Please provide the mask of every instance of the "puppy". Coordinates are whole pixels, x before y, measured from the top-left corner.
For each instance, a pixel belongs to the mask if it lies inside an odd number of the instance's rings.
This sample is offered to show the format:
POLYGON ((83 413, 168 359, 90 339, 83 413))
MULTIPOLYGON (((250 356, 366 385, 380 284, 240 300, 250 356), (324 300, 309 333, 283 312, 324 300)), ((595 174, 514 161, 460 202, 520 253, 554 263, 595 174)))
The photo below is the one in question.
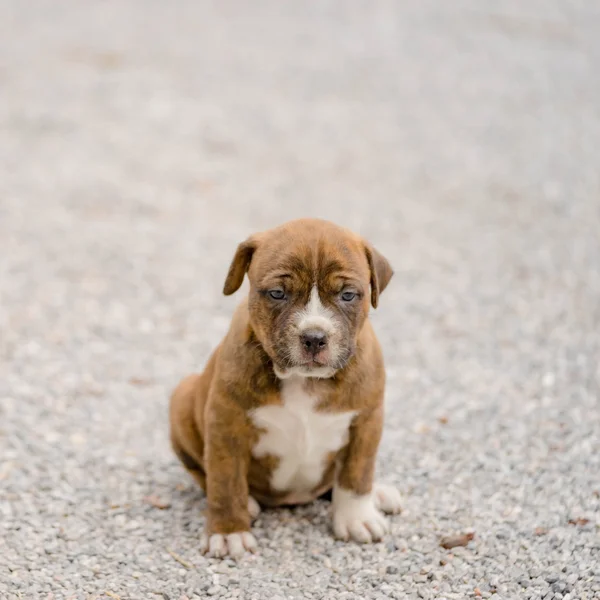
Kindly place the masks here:
POLYGON ((209 360, 203 373, 189 376, 178 385, 170 400, 171 443, 179 459, 207 494, 207 523, 200 547, 214 556, 239 556, 258 547, 249 525, 262 506, 277 506, 307 503, 332 489, 333 531, 338 538, 369 542, 381 539, 388 528, 383 514, 400 511, 400 494, 392 487, 374 484, 374 467, 383 424, 384 364, 380 347, 368 318, 370 304, 375 308, 393 273, 388 261, 361 237, 329 222, 304 218, 252 236, 238 246, 223 287, 225 296, 235 293, 248 273, 251 291, 235 312, 230 329, 209 360))

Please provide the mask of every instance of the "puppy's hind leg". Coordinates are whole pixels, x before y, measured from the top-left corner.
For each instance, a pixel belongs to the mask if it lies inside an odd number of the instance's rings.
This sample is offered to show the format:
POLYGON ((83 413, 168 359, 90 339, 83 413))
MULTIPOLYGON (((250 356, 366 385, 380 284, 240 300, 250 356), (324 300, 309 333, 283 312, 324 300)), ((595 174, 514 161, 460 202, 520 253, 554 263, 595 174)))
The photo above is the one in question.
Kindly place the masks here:
POLYGON ((185 451, 176 441, 172 439, 172 446, 175 453, 185 468, 195 480, 206 494, 206 475, 200 463, 192 456, 185 451))
POLYGON ((201 375, 191 375, 183 380, 177 387, 170 398, 170 425, 171 443, 175 453, 183 465, 194 478, 201 488, 206 492, 206 476, 203 464, 204 441, 195 421, 194 412, 194 404, 196 400, 196 391, 201 375))

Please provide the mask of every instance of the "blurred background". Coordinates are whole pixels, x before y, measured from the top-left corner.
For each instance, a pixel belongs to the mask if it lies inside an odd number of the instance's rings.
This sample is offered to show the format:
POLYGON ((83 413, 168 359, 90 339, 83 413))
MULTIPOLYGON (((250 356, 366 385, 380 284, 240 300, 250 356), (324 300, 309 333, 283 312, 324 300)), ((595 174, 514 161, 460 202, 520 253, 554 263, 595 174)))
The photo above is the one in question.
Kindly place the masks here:
POLYGON ((388 370, 388 416, 380 463, 381 477, 398 485, 406 498, 406 514, 395 521, 390 544, 368 549, 342 548, 330 539, 325 505, 268 514, 257 527, 263 554, 243 570, 238 596, 301 597, 291 578, 316 597, 411 597, 467 597, 474 589, 507 597, 577 597, 598 592, 600 301, 600 3, 588 1, 528 0, 253 2, 4 0, 0 7, 0 524, 0 596, 112 592, 145 599, 153 589, 172 597, 231 593, 197 551, 203 502, 172 455, 167 442, 166 397, 181 375, 200 368, 225 331, 240 296, 222 298, 222 282, 237 243, 253 232, 302 215, 328 218, 364 234, 393 263, 396 274, 373 318, 384 347, 388 370), (439 533, 474 527, 479 543, 461 551, 462 566, 440 565, 439 533), (186 570, 164 552, 169 545, 199 569, 186 570), (171 506, 162 512, 142 500, 154 493, 171 506), (292 539, 301 523, 300 544, 282 552, 281 536, 292 539), (308 572, 306 555, 329 555, 308 572), (435 578, 421 574, 426 565, 435 565, 435 578))

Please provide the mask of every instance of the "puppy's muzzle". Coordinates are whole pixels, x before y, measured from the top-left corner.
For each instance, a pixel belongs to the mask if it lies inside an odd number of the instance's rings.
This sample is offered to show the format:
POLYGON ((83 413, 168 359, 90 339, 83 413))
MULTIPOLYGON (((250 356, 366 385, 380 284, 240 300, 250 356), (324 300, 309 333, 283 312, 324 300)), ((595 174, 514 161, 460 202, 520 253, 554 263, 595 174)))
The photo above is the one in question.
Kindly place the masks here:
POLYGON ((316 360, 319 354, 327 350, 328 342, 328 337, 326 332, 321 329, 313 328, 307 330, 300 334, 300 341, 304 354, 309 358, 316 360))

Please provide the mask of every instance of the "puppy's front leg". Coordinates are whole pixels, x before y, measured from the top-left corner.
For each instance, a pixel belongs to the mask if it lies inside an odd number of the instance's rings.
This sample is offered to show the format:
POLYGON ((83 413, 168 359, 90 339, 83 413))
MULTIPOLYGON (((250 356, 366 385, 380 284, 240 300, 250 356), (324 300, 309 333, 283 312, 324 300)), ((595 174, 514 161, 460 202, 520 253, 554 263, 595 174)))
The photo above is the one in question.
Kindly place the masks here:
POLYGON ((207 475, 207 498, 208 504, 206 532, 201 541, 201 550, 217 557, 223 557, 229 555, 235 558, 242 556, 246 550, 254 552, 257 546, 256 540, 250 532, 251 515, 249 509, 248 470, 250 458, 250 442, 246 428, 246 419, 242 409, 223 397, 209 404, 207 410, 205 459, 207 475))
POLYGON ((349 444, 339 468, 333 492, 333 526, 336 537, 346 540, 351 538, 359 542, 367 543, 380 540, 388 530, 387 520, 380 511, 395 513, 400 511, 400 496, 397 490, 390 486, 374 484, 374 474, 377 451, 382 432, 383 418, 383 408, 377 407, 357 417, 351 428, 349 444))

